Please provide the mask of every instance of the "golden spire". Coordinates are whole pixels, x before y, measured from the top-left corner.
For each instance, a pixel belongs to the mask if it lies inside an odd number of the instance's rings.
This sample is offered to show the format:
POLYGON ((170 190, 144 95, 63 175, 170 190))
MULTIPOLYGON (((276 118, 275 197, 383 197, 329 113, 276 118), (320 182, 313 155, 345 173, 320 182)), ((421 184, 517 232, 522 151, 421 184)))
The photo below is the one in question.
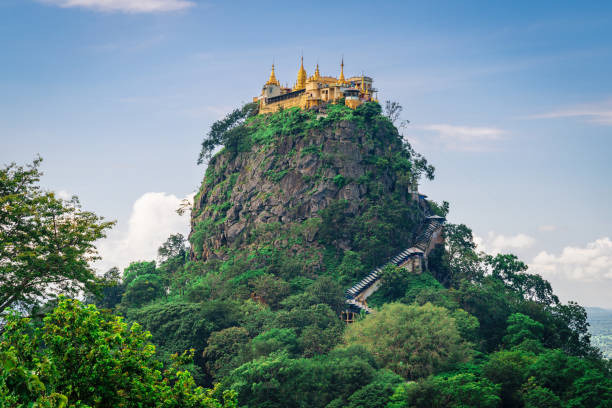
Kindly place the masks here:
POLYGON ((361 85, 360 89, 363 91, 365 91, 365 87, 364 76, 362 73, 361 81, 361 85))
POLYGON ((275 76, 274 64, 273 62, 271 73, 269 79, 266 83, 265 85, 275 85, 280 86, 280 84, 278 80, 277 80, 275 76))
POLYGON ((313 78, 316 80, 320 78, 319 66, 317 62, 315 72, 313 78))
POLYGON ((342 56, 341 65, 341 71, 339 79, 338 83, 343 84, 346 82, 345 79, 343 71, 344 64, 343 62, 343 58, 342 56))
POLYGON ((294 90, 297 90, 304 89, 306 84, 307 74, 303 66, 303 55, 301 58, 301 64, 300 68, 298 72, 297 81, 294 90))

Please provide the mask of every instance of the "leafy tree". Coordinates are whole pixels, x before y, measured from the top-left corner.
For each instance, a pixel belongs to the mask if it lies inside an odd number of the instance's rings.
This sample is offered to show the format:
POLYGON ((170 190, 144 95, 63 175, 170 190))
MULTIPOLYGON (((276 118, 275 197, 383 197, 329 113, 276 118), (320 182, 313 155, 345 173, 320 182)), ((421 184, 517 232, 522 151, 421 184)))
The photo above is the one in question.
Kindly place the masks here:
POLYGON ((520 406, 522 400, 519 391, 521 387, 527 378, 529 364, 533 363, 534 357, 531 355, 518 350, 512 351, 502 351, 492 354, 489 360, 483 367, 483 372, 486 377, 494 383, 500 385, 501 389, 500 393, 503 407, 513 407, 520 406))
POLYGON ((213 378, 219 379, 225 376, 233 369, 240 365, 240 352, 250 339, 248 331, 242 327, 230 327, 225 329, 212 333, 208 339, 208 344, 203 352, 203 356, 206 361, 207 370, 213 378))
POLYGON ((348 284, 357 280, 362 276, 365 269, 361 261, 360 257, 358 253, 353 251, 345 251, 341 262, 336 269, 337 274, 341 283, 344 284, 348 284))
POLYGON ((609 373, 606 376, 602 371, 594 369, 590 369, 580 378, 575 381, 571 388, 570 392, 573 397, 568 401, 567 406, 571 408, 609 408, 612 404, 612 380, 609 373))
POLYGON ((155 261, 139 261, 137 262, 131 262, 129 266, 124 269, 123 276, 123 281, 125 285, 129 285, 133 280, 140 276, 147 275, 156 275, 156 265, 155 261))
POLYGON ((339 314, 341 310, 344 310, 345 304, 345 300, 343 287, 339 283, 329 276, 320 276, 304 291, 309 298, 309 303, 313 305, 318 304, 326 304, 335 312, 339 314))
POLYGON ((478 335, 480 324, 477 318, 466 312, 465 310, 459 308, 452 311, 451 314, 452 317, 455 321, 456 326, 462 338, 468 341, 473 343, 477 343, 480 339, 478 335))
POLYGON ((156 274, 146 274, 137 276, 126 285, 125 293, 123 294, 122 301, 123 306, 130 307, 139 307, 154 300, 164 296, 166 294, 163 278, 156 274))
POLYGON ((24 167, 13 163, 0 170, 0 315, 9 307, 25 308, 56 293, 75 294, 84 291, 98 293, 100 283, 89 263, 98 258, 94 243, 105 236, 106 232, 115 222, 104 222, 103 218, 91 212, 83 211, 76 196, 69 200, 58 199, 54 193, 42 190, 38 185, 41 175, 39 168, 42 159, 38 158, 31 164, 24 167))
POLYGON ((382 270, 381 277, 381 285, 379 289, 385 298, 389 300, 396 300, 404 295, 410 281, 409 276, 409 272, 405 269, 388 263, 382 270))
POLYGON ((531 340, 541 341, 544 330, 544 326, 540 323, 535 321, 529 317, 520 313, 514 313, 508 318, 507 323, 508 325, 506 330, 507 332, 506 336, 504 336, 503 341, 507 346, 516 346, 526 341, 531 340))
MULTIPOLYGON (((189 349, 195 349, 195 363, 203 368, 204 364, 201 354, 206 345, 206 340, 212 332, 220 328, 211 319, 201 305, 197 304, 175 301, 177 302, 152 303, 141 308, 128 310, 127 316, 129 320, 137 322, 152 334, 152 340, 158 347, 163 357, 167 360, 169 356, 176 353, 180 354, 189 349)), ((194 375, 199 373, 194 371, 194 375)))
POLYGON ((293 329, 283 329, 273 328, 255 337, 251 342, 251 355, 256 358, 269 355, 274 352, 285 351, 290 355, 294 355, 298 349, 297 337, 293 329))
POLYGON ((185 257, 188 249, 186 244, 187 240, 182 234, 178 233, 176 234, 170 235, 168 239, 158 248, 158 257, 162 263, 167 261, 173 258, 177 258, 181 259, 185 257))
POLYGON ((575 302, 570 301, 565 305, 560 304, 552 309, 553 319, 553 324, 558 346, 571 355, 582 356, 592 356, 599 358, 600 352, 591 346, 590 341, 590 335, 588 330, 589 324, 587 320, 587 315, 586 310, 575 302))
POLYGON ((350 408, 385 408, 390 399, 393 394, 396 387, 403 382, 403 378, 400 376, 387 370, 379 370, 376 374, 372 382, 366 385, 355 392, 348 398, 349 405, 342 405, 350 408))
POLYGON ((457 290, 450 291, 460 305, 462 309, 474 316, 479 320, 479 336, 483 341, 483 345, 486 350, 494 350, 499 344, 505 334, 507 324, 507 320, 512 311, 514 300, 512 296, 508 296, 506 288, 500 281, 491 277, 485 277, 482 282, 472 283, 464 280, 457 290))
POLYGON ((408 379, 414 379, 424 377, 450 367, 456 363, 468 360, 470 356, 469 346, 461 337, 457 329, 455 322, 450 316, 448 310, 428 304, 421 306, 413 305, 409 306, 399 303, 387 303, 375 314, 369 315, 364 319, 349 326, 345 333, 345 339, 348 344, 355 344, 362 345, 373 355, 381 365, 408 379))
POLYGON ((557 395, 562 396, 571 389, 572 384, 578 379, 583 376, 590 367, 587 361, 568 355, 562 351, 558 350, 547 350, 538 356, 534 363, 530 365, 528 376, 534 379, 534 383, 552 391, 557 395))
MULTIPOLYGON (((39 328, 29 319, 24 319, 15 314, 9 316, 0 340, 0 359, 4 362, 0 367, 0 396, 12 406, 83 407, 154 407, 165 408, 196 407, 207 408, 236 407, 232 392, 224 392, 225 403, 213 396, 219 391, 207 390, 196 386, 189 372, 181 371, 176 366, 166 371, 165 378, 160 374, 161 364, 155 358, 155 347, 149 342, 150 336, 137 323, 129 327, 118 317, 98 311, 94 305, 85 306, 77 301, 62 298, 55 310, 43 319, 43 325, 39 328)), ((185 364, 188 354, 177 360, 177 364, 185 364)))
POLYGON ((480 263, 480 259, 476 251, 476 246, 473 240, 472 230, 463 224, 446 224, 444 228, 444 232, 446 247, 446 258, 442 262, 447 265, 450 275, 446 277, 442 276, 439 278, 443 284, 458 287, 463 279, 472 282, 478 281, 482 277, 483 273, 480 263))
POLYGON ((106 272, 103 277, 105 283, 101 291, 100 297, 94 297, 93 301, 98 308, 109 309, 113 309, 119 304, 125 291, 125 287, 120 281, 121 273, 117 267, 113 267, 106 272))
POLYGON ((247 406, 273 408, 292 408, 303 407, 322 408, 337 398, 344 400, 360 388, 371 382, 375 374, 375 370, 368 358, 364 358, 359 354, 343 351, 332 352, 328 355, 307 359, 292 359, 285 352, 274 353, 269 356, 246 363, 234 370, 222 383, 226 387, 237 391, 240 404, 247 406))
POLYGON ((251 280, 250 285, 257 296, 261 297, 263 301, 273 309, 278 308, 280 301, 288 295, 290 291, 290 286, 284 279, 276 277, 270 274, 263 274, 251 280))
POLYGON ((502 281, 508 287, 527 299, 547 305, 555 305, 559 303, 559 300, 552 290, 550 283, 538 275, 525 273, 529 267, 512 254, 498 254, 495 256, 486 255, 484 259, 485 263, 491 270, 492 276, 502 281))
POLYGON ((562 408, 563 406, 561 399, 554 393, 550 390, 534 383, 533 379, 530 379, 523 387, 521 391, 521 395, 525 408, 562 408))
POLYGON ((201 151, 197 163, 201 164, 212 156, 213 151, 219 146, 224 145, 231 145, 236 148, 238 139, 239 141, 245 130, 241 126, 247 118, 253 115, 257 112, 258 107, 257 103, 249 103, 240 108, 236 109, 224 117, 224 118, 213 123, 210 130, 203 141, 201 151))
POLYGON ((387 408, 461 408, 466 407, 489 408, 498 408, 500 401, 499 388, 486 378, 480 378, 471 373, 460 373, 453 375, 432 377, 422 381, 403 384, 397 387, 387 408))
POLYGON ((308 307, 301 307, 295 308, 289 311, 281 311, 276 314, 276 321, 273 323, 274 327, 294 329, 298 337, 298 343, 304 356, 311 356, 328 352, 341 341, 343 325, 337 314, 327 305, 323 304, 318 304, 308 307))
POLYGON ((386 117, 394 124, 399 118, 403 109, 403 108, 398 102, 387 100, 386 102, 385 100, 385 105, 384 112, 386 117))

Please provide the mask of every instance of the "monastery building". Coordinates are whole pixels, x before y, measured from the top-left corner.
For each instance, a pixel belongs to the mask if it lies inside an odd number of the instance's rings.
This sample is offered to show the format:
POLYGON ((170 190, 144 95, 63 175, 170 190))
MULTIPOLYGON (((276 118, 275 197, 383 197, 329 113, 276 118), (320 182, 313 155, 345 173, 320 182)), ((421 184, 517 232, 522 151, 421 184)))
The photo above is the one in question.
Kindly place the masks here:
POLYGON ((344 64, 342 59, 340 74, 339 78, 328 76, 320 76, 318 63, 313 76, 308 77, 303 65, 303 56, 299 70, 296 82, 293 88, 281 86, 275 75, 274 64, 269 78, 263 87, 261 95, 253 98, 253 102, 259 102, 260 106, 259 113, 268 113, 275 112, 282 108, 298 107, 305 109, 327 103, 333 103, 343 99, 346 106, 354 109, 364 102, 377 100, 372 95, 378 91, 372 85, 372 78, 364 75, 345 78, 343 70, 344 64))

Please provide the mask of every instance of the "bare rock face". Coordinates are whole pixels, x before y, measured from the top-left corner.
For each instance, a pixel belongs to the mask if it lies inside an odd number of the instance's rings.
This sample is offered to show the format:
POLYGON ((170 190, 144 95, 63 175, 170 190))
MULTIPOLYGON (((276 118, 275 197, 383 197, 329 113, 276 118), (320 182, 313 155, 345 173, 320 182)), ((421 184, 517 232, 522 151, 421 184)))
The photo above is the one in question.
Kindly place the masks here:
MULTIPOLYGON (((401 141, 394 141, 395 147, 372 142, 376 135, 353 122, 344 120, 336 122, 331 126, 309 130, 298 135, 278 136, 271 144, 253 144, 250 150, 234 154, 224 151, 216 155, 211 161, 201 188, 195 199, 191 222, 192 227, 191 240, 194 247, 192 257, 204 260, 223 255, 221 249, 244 244, 250 232, 263 225, 277 223, 288 225, 319 217, 320 212, 334 201, 346 200, 346 215, 356 217, 362 210, 362 200, 371 187, 364 180, 375 178, 380 181, 377 185, 381 195, 394 193, 407 202, 411 200, 410 185, 398 185, 398 174, 390 169, 386 169, 376 162, 376 158, 383 157, 393 150, 401 149, 401 141)), ((312 243, 315 239, 318 230, 313 227, 304 231, 304 238, 312 243)), ((348 246, 340 242, 339 247, 348 246)))

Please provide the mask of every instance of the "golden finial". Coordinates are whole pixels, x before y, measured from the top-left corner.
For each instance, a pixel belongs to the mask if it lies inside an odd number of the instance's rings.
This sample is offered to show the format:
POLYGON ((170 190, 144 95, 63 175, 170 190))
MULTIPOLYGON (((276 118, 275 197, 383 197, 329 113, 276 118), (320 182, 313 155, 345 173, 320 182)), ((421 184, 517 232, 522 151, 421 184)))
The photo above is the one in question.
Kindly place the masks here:
POLYGON ((320 77, 319 66, 317 62, 315 71, 314 75, 314 79, 319 79, 320 77))
POLYGON ((307 74, 303 66, 303 55, 301 58, 301 64, 300 68, 298 72, 297 81, 294 90, 297 90, 304 89, 306 84, 307 74))
POLYGON ((274 64, 273 62, 271 73, 268 81, 267 81, 265 85, 275 85, 280 86, 280 84, 278 80, 276 79, 275 74, 275 69, 274 64))
POLYGON ((345 79, 343 71, 344 64, 343 62, 343 58, 342 56, 341 65, 341 71, 339 79, 338 83, 343 84, 346 82, 345 79))

